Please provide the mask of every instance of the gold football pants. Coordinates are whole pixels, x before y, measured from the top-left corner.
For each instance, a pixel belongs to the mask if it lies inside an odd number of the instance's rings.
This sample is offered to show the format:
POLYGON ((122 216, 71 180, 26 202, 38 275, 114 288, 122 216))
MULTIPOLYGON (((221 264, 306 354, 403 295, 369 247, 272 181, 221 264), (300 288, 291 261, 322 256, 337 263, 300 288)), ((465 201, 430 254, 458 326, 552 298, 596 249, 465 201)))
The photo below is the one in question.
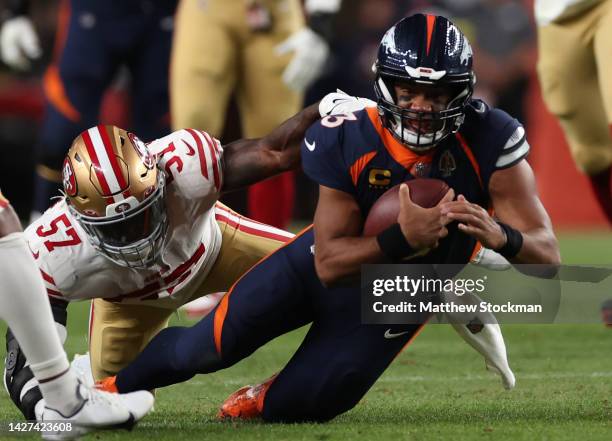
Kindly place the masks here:
POLYGON ((283 121, 301 109, 303 95, 291 90, 283 83, 281 76, 293 54, 278 56, 273 49, 303 25, 303 17, 299 0, 258 0, 271 15, 271 28, 265 31, 253 32, 247 24, 247 6, 250 0, 182 0, 177 10, 171 64, 170 89, 172 124, 174 129, 191 127, 207 131, 218 138, 221 134, 230 94, 235 93, 241 117, 243 136, 249 138, 263 136, 283 121))
MULTIPOLYGON (((563 129, 575 162, 580 169, 590 175, 597 174, 612 164, 612 135, 610 129, 612 121, 612 9, 609 1, 604 1, 577 17, 540 27, 538 31, 539 58, 538 69, 544 99, 549 109, 558 119, 563 129)), ((553 150, 556 146, 541 146, 553 150)))
MULTIPOLYGON (((114 375, 133 360, 144 348, 149 341, 162 329, 166 327, 170 316, 175 311, 171 309, 146 305, 114 303, 100 298, 92 301, 92 309, 90 318, 89 345, 92 372, 96 380, 114 375)), ((287 234, 286 238, 280 237, 272 232, 268 226, 249 222, 238 223, 224 218, 216 217, 222 234, 222 245, 218 256, 211 270, 189 301, 207 294, 227 291, 247 270, 264 257, 277 249, 291 237, 287 234)), ((236 216, 243 220, 242 216, 219 204, 235 220, 236 216)))

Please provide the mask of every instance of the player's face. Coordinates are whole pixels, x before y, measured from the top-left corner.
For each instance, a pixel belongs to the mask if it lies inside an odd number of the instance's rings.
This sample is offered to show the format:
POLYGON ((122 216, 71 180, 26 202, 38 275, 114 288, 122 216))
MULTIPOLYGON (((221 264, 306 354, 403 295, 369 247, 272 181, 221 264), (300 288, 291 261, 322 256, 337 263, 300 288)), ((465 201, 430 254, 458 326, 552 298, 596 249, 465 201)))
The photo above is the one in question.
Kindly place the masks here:
MULTIPOLYGON (((397 105, 402 108, 415 111, 424 112, 438 112, 446 109, 450 101, 451 97, 448 89, 427 85, 422 85, 397 82, 394 87, 397 99, 397 105)), ((413 131, 422 134, 430 133, 442 129, 443 121, 427 120, 419 121, 411 119, 404 121, 404 125, 413 131)))

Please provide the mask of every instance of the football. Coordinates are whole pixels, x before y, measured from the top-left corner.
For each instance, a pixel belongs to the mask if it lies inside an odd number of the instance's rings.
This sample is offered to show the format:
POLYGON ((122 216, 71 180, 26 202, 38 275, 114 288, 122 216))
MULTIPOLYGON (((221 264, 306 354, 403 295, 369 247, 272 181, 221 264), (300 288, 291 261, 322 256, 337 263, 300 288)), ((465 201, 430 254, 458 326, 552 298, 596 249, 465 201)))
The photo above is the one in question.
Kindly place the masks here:
MULTIPOLYGON (((374 203, 366 219, 363 231, 363 236, 373 236, 377 235, 396 222, 399 212, 399 189, 401 184, 398 184, 387 191, 374 203)), ((426 178, 419 178, 410 180, 405 182, 409 187, 411 200, 418 205, 425 208, 430 208, 436 205, 443 197, 450 188, 444 181, 436 179, 426 178)))

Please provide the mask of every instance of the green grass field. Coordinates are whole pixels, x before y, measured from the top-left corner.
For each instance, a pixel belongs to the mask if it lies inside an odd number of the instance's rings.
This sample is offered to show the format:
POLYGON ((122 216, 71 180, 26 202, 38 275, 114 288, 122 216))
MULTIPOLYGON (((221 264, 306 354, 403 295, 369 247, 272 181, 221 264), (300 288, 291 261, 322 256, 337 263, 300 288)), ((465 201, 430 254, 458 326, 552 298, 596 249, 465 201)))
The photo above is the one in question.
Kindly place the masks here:
MULTIPOLYGON (((517 386, 512 392, 504 391, 497 377, 485 371, 483 360, 458 337, 448 325, 429 325, 407 350, 403 352, 356 408, 327 424, 265 424, 261 422, 235 423, 219 422, 214 419, 217 408, 227 395, 242 385, 264 379, 283 366, 304 335, 304 329, 279 338, 233 368, 215 374, 197 377, 189 382, 157 391, 156 409, 132 432, 109 432, 90 435, 90 439, 185 440, 308 440, 319 441, 356 439, 397 440, 612 440, 612 330, 599 325, 507 325, 503 327, 511 364, 517 377, 517 386)), ((561 235, 562 254, 566 263, 612 263, 612 233, 561 235)), ((67 349, 70 354, 86 351, 87 303, 71 305, 67 349)), ((5 393, 0 399, 0 424, 20 420, 20 416, 5 393)), ((186 325, 192 322, 176 317, 174 323, 186 325)), ((0 440, 8 434, 0 431, 0 440)))

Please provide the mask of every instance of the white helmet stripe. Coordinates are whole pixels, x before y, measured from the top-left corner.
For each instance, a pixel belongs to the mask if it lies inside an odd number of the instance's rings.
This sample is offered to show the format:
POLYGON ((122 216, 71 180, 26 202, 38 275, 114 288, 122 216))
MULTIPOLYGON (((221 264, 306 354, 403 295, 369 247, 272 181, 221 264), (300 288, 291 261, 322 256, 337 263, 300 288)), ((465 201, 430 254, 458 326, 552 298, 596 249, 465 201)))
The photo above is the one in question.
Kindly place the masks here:
MULTIPOLYGON (((110 152, 108 150, 112 151, 111 146, 105 146, 101 136, 100 130, 104 130, 104 126, 98 126, 87 130, 92 141, 92 144, 99 162, 101 170, 108 184, 111 194, 113 194, 116 202, 124 199, 124 195, 120 193, 122 189, 119 183, 119 179, 117 175, 117 171, 111 162, 111 158, 109 156, 110 152)), ((116 160, 113 156, 113 159, 116 163, 116 160)))

